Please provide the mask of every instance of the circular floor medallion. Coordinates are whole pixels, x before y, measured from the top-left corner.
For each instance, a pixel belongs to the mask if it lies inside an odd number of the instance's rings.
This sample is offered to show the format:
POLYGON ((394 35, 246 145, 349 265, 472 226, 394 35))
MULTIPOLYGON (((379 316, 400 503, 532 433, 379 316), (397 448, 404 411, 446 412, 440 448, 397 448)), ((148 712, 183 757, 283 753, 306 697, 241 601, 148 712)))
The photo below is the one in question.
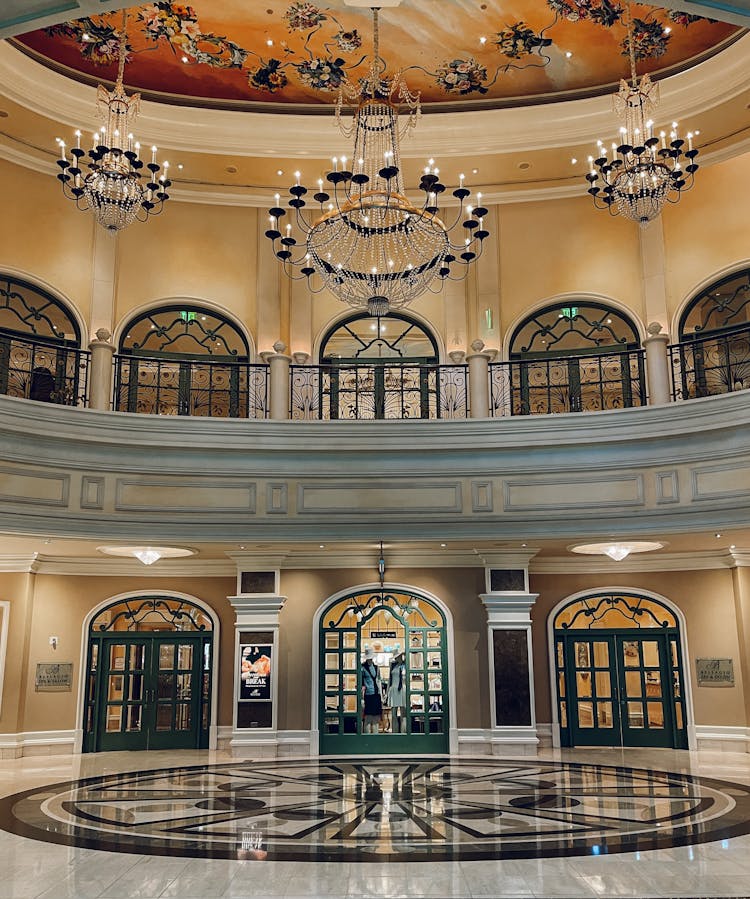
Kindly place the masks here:
POLYGON ((444 861, 610 854, 719 840, 750 832, 750 787, 691 775, 587 763, 487 760, 352 758, 315 761, 253 761, 126 773, 50 785, 0 800, 0 826, 8 831, 37 840, 87 848, 141 854, 289 861, 444 861))

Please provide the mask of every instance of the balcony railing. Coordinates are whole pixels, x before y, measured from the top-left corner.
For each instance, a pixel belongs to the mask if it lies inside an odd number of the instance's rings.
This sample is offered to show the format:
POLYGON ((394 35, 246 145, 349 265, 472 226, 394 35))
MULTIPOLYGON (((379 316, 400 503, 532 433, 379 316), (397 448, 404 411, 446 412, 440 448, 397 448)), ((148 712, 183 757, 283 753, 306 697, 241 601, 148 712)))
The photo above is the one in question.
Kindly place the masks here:
POLYGON ((263 419, 267 417, 268 403, 268 369, 266 365, 257 364, 160 358, 151 358, 117 355, 115 359, 114 396, 113 407, 115 411, 169 415, 263 419))
POLYGON ((727 393, 750 387, 750 326, 727 333, 691 339, 669 347, 672 376, 673 399, 687 399, 727 393))
POLYGON ((572 412, 586 412, 646 405, 646 393, 644 369, 644 355, 642 349, 591 356, 574 356, 493 363, 490 367, 490 410, 493 417, 572 412))
POLYGON ((295 420, 422 419, 464 419, 468 417, 468 370, 466 365, 305 365, 291 367, 290 384, 290 417, 295 420))
POLYGON ((85 405, 87 400, 90 354, 86 351, 71 347, 20 337, 0 330, 0 394, 70 406, 85 405))

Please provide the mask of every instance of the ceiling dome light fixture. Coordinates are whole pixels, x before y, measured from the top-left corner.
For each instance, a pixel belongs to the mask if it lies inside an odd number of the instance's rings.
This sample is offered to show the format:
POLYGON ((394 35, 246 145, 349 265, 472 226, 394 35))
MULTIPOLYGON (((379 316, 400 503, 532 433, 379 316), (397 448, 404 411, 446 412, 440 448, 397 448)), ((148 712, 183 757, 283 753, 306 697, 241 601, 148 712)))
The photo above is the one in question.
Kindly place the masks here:
POLYGON ((169 163, 164 161, 163 174, 156 160, 157 147, 151 147, 151 161, 145 164, 140 157, 140 144, 135 142, 131 129, 139 113, 140 93, 128 97, 124 89, 124 71, 127 54, 127 12, 123 11, 119 48, 119 63, 117 79, 112 93, 99 84, 97 95, 97 109, 104 126, 93 137, 92 149, 88 153, 85 173, 82 164, 86 151, 81 148, 81 130, 76 131, 76 146, 71 148, 69 157, 65 142, 58 138, 61 156, 57 163, 61 170, 57 177, 61 182, 65 196, 74 201, 79 209, 93 211, 96 220, 107 230, 114 233, 121 231, 136 220, 145 221, 151 216, 161 213, 169 195, 167 191, 171 184, 168 177, 169 163))
POLYGON ((445 223, 439 201, 447 189, 440 179, 434 160, 430 158, 418 185, 425 197, 419 206, 406 197, 400 158, 400 139, 415 126, 421 113, 419 94, 412 94, 398 72, 394 77, 385 77, 386 65, 379 52, 379 10, 373 7, 374 53, 369 73, 357 87, 345 82, 340 92, 336 110, 337 120, 345 137, 354 139, 353 156, 333 157, 333 169, 318 181, 309 215, 303 214, 309 189, 301 183, 301 173, 295 173, 296 182, 289 190, 289 222, 279 194, 269 213, 270 226, 266 233, 289 278, 305 279, 314 294, 328 288, 340 301, 379 317, 404 306, 426 291, 438 277, 441 289, 445 279, 460 280, 480 253, 488 234, 483 219, 488 213, 477 193, 475 206, 467 206, 460 239, 454 244, 449 235, 464 217, 464 203, 471 195, 461 174, 459 186, 452 193, 457 202, 450 226, 445 223), (343 126, 341 116, 344 100, 357 106, 352 126, 343 126), (401 106, 409 112, 403 125, 398 121, 401 106))
POLYGON ((589 555, 606 555, 614 561, 618 562, 622 561, 632 553, 652 552, 663 548, 665 543, 656 541, 609 541, 611 542, 580 544, 567 547, 571 552, 589 555))
POLYGON ((195 555, 195 550, 183 547, 153 546, 97 546, 97 551, 106 555, 135 558, 145 565, 149 566, 163 558, 183 558, 195 555))
POLYGON ((699 167, 695 161, 699 151, 693 147, 693 132, 687 133, 687 150, 684 141, 679 135, 677 123, 673 121, 668 141, 665 130, 656 137, 651 116, 659 101, 658 85, 651 82, 649 75, 643 75, 639 81, 636 72, 635 45, 632 13, 629 2, 627 8, 627 47, 630 59, 631 83, 621 79, 619 92, 614 98, 614 110, 625 123, 620 129, 620 144, 612 143, 610 158, 608 148, 599 140, 597 158, 589 156, 588 190, 597 208, 608 209, 613 216, 620 214, 644 226, 660 214, 666 202, 677 203, 682 192, 693 186, 695 173, 699 167))

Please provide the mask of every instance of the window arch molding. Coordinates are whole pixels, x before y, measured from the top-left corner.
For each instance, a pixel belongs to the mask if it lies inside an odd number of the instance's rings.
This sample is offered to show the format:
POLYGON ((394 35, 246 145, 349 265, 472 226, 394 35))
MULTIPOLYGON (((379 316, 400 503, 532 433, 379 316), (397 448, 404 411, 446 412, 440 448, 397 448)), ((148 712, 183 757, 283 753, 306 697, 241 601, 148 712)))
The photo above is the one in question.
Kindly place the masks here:
MULTIPOLYGON (((430 338, 435 350, 436 359, 437 363, 444 363, 447 357, 442 337, 427 318, 410 309, 407 311, 397 310, 396 314, 399 319, 412 322, 424 331, 430 338)), ((360 313, 351 309, 347 309, 330 320, 318 333, 314 341, 312 359, 315 364, 322 360, 321 354, 329 337, 340 327, 350 321, 354 321, 360 317, 360 313)), ((378 319, 373 318, 373 323, 378 319)))
POLYGON ((68 343, 82 349, 86 349, 88 341, 88 329, 84 318, 77 306, 67 295, 53 285, 36 275, 24 270, 0 263, 0 288, 4 279, 24 285, 44 296, 45 295, 58 306, 59 306, 66 315, 74 331, 73 337, 68 343))
POLYGON ((233 313, 215 302, 198 297, 178 296, 171 296, 139 305, 128 311, 121 319, 115 328, 112 340, 120 353, 128 328, 150 314, 158 313, 163 310, 178 310, 182 306, 189 308, 201 309, 224 320, 235 329, 244 343, 247 350, 246 361, 254 362, 257 356, 255 342, 244 322, 233 313))
POLYGON ((683 662, 683 672, 685 691, 685 709, 689 750, 697 750, 697 742, 694 717, 693 695, 690 658, 687 641, 687 623, 684 613, 672 600, 661 594, 635 586, 611 585, 605 585, 576 592, 561 599, 549 610, 547 617, 547 649, 553 748, 561 747, 559 714, 556 700, 557 694, 557 684, 555 658, 555 618, 567 606, 579 600, 590 599, 613 593, 636 594, 655 601, 665 606, 676 618, 678 625, 680 644, 683 662))
MULTIPOLYGON (((314 613, 311 631, 312 674, 311 681, 311 755, 319 755, 319 738, 318 715, 320 688, 319 636, 321 619, 326 611, 338 601, 352 595, 362 593, 378 593, 382 590, 379 581, 353 585, 332 594, 323 600, 314 613)), ((452 612, 445 602, 428 590, 412 585, 386 581, 382 586, 385 591, 397 592, 402 591, 418 595, 435 605, 442 613, 445 621, 448 683, 449 695, 453 701, 449 702, 449 752, 453 754, 458 752, 458 733, 457 729, 454 634, 454 622, 452 612)))
POLYGON ((706 327, 697 332, 692 329, 688 323, 692 312, 695 308, 709 293, 733 280, 746 276, 746 283, 750 286, 750 257, 736 262, 711 273, 708 277, 704 278, 689 291, 676 311, 672 323, 672 333, 674 342, 682 342, 698 335, 708 336, 712 334, 732 332, 733 327, 747 326, 750 322, 750 291, 748 292, 747 319, 743 322, 732 323, 730 320, 724 328, 718 328, 706 327))
POLYGON ((211 680, 211 719, 209 723, 209 749, 216 749, 218 742, 219 659, 221 643, 220 619, 217 611, 203 600, 191 594, 161 588, 157 590, 146 589, 135 591, 129 591, 113 595, 103 600, 90 609, 83 619, 81 633, 81 646, 79 662, 78 694, 77 698, 74 752, 81 753, 83 746, 83 723, 86 692, 86 679, 83 675, 87 669, 87 655, 92 623, 99 614, 109 607, 125 601, 156 594, 163 597, 193 604, 206 614, 212 623, 213 644, 211 680))
MULTIPOLYGON (((604 310, 611 309, 629 324, 632 330, 632 342, 622 345, 623 349, 639 348, 646 335, 646 331, 640 319, 630 307, 616 299, 600 294, 580 291, 557 294, 538 302, 522 311, 511 323, 504 334, 502 358, 508 360, 512 358, 513 344, 525 323, 534 317, 548 311, 577 305, 587 305, 604 310)), ((596 352, 596 348, 591 350, 592 354, 596 352)), ((585 351, 579 355, 588 355, 585 351)), ((517 354, 514 358, 521 358, 517 354)))

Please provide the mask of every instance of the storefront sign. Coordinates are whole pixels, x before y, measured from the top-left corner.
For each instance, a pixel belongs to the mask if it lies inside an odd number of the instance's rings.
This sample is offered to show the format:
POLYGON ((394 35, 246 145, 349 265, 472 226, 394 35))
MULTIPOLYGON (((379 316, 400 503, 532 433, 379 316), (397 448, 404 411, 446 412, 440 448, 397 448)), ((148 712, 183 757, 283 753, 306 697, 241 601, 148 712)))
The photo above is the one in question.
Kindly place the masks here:
POLYGON ((272 644, 240 644, 240 662, 241 666, 240 679, 240 700, 271 701, 271 682, 272 644))
POLYGON ((734 686, 733 658, 697 658, 696 663, 697 678, 699 686, 734 686))
POLYGON ((37 663, 36 667, 35 688, 37 692, 69 692, 72 688, 72 677, 73 663, 37 663))
POLYGON ((394 639, 398 636, 395 630, 389 630, 387 631, 374 631, 369 634, 371 639, 394 639))

